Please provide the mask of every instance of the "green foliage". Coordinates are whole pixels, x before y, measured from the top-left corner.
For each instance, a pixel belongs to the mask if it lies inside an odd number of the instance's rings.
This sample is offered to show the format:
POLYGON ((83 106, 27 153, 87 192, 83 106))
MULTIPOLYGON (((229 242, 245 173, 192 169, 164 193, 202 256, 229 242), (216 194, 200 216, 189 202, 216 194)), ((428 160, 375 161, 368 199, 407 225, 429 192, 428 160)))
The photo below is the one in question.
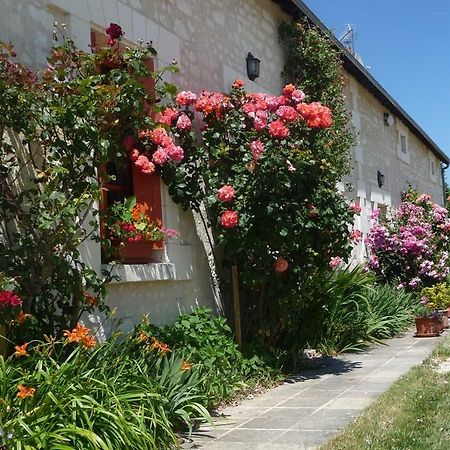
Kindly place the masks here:
POLYGON ((430 311, 436 310, 440 310, 447 309, 450 305, 450 287, 445 283, 440 283, 430 287, 421 289, 421 296, 426 302, 426 306, 430 311))
MULTIPOLYGON (((105 285, 109 280, 107 274, 103 280, 80 258, 79 245, 86 241, 99 239, 98 212, 94 205, 101 199, 101 182, 112 181, 101 170, 107 163, 120 162, 128 158, 123 143, 124 138, 153 125, 153 112, 159 111, 142 81, 145 76, 159 81, 162 71, 149 72, 145 61, 156 53, 152 47, 141 47, 119 51, 118 47, 101 49, 96 53, 85 53, 77 49, 71 40, 65 38, 63 44, 54 48, 48 60, 48 67, 39 77, 20 64, 12 62, 13 51, 10 45, 0 43, 0 203, 0 272, 16 279, 18 286, 16 293, 24 300, 23 311, 33 316, 27 327, 9 328, 10 339, 23 341, 46 334, 61 336, 64 329, 73 328, 84 311, 91 312, 94 306, 104 310, 105 285), (96 297, 95 305, 86 301, 85 291, 96 297)), ((172 85, 157 82, 156 93, 162 98, 174 90, 172 85)))
POLYGON ((333 354, 345 351, 358 350, 365 347, 368 343, 391 337, 404 330, 410 325, 417 309, 417 299, 413 295, 386 285, 377 285, 373 275, 364 271, 360 266, 352 269, 340 270, 327 276, 317 276, 312 278, 303 287, 301 300, 281 303, 280 308, 286 313, 283 326, 276 335, 271 333, 271 328, 260 330, 266 336, 267 346, 273 354, 279 354, 280 361, 288 366, 296 363, 298 352, 307 347, 316 348, 326 354, 333 354))
POLYGON ((182 315, 172 324, 161 328, 145 323, 138 326, 136 333, 143 331, 154 336, 170 345, 172 350, 182 354, 185 360, 190 362, 200 375, 201 390, 204 394, 208 407, 233 398, 240 391, 253 388, 256 384, 269 385, 277 379, 277 373, 264 364, 262 360, 255 356, 248 358, 241 353, 233 339, 232 332, 224 318, 213 316, 210 310, 205 308, 198 308, 191 314, 182 315))
POLYGON ((100 346, 91 353, 79 346, 66 357, 60 342, 32 343, 29 356, 5 360, 0 357, 0 427, 14 436, 12 449, 78 449, 83 450, 112 449, 148 449, 169 448, 176 446, 177 440, 174 430, 191 427, 199 420, 209 420, 209 415, 203 405, 204 394, 200 390, 199 374, 195 369, 182 371, 182 359, 174 353, 169 358, 132 338, 128 337, 121 341, 114 340, 100 346), (36 390, 34 395, 23 399, 16 397, 19 384, 36 390))

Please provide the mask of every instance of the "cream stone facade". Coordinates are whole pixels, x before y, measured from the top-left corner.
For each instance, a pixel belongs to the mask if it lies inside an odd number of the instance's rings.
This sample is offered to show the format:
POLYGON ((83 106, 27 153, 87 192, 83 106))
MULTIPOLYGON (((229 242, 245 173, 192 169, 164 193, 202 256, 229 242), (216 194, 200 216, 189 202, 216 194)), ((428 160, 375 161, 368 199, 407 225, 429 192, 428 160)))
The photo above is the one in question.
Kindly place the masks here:
MULTIPOLYGON (((124 37, 131 43, 152 41, 158 52, 157 66, 161 67, 176 60, 181 71, 169 78, 182 88, 197 92, 203 89, 228 91, 234 79, 244 79, 248 90, 278 94, 282 86, 283 52, 278 35, 279 23, 291 18, 281 7, 305 9, 300 0, 34 0, 0 0, 0 40, 13 42, 21 61, 37 69, 43 67, 52 45, 53 22, 66 23, 68 33, 82 50, 90 51, 90 30, 102 30, 112 22, 119 23, 126 33, 124 37), (260 76, 255 83, 247 79, 245 58, 249 52, 261 60, 260 76)), ((128 329, 146 313, 150 313, 152 321, 158 324, 172 321, 180 312, 187 312, 196 305, 204 305, 221 310, 220 299, 210 269, 213 264, 204 231, 192 213, 184 212, 173 202, 163 186, 162 201, 164 224, 181 232, 180 239, 168 242, 158 261, 148 265, 102 266, 99 245, 92 242, 82 248, 84 257, 99 273, 103 269, 112 271, 121 279, 109 285, 109 305, 116 307, 124 329, 128 329)), ((351 175, 341 183, 340 187, 350 199, 358 201, 364 210, 356 226, 367 233, 371 210, 382 205, 391 206, 400 203, 400 193, 409 183, 418 190, 430 193, 435 201, 443 203, 440 159, 409 126, 392 112, 352 75, 347 74, 346 95, 358 142, 353 151, 354 168, 351 175), (385 122, 385 113, 392 114, 394 122, 388 126, 385 122), (379 187, 377 176, 378 171, 384 175, 384 185, 379 187), (345 182, 352 183, 355 189, 348 191, 345 182)), ((359 259, 365 253, 362 246, 354 252, 359 259)))

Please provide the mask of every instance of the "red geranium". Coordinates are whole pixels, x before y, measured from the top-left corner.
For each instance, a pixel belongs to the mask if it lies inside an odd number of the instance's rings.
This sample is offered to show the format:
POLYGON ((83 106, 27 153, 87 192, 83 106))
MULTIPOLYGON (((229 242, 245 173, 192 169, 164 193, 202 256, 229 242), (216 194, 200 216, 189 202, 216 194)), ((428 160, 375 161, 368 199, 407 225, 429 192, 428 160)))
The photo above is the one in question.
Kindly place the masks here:
POLYGON ((17 307, 21 306, 23 302, 22 301, 14 292, 7 290, 3 291, 0 291, 0 305, 4 307, 17 307))
POLYGON ((234 200, 235 196, 235 192, 234 188, 230 185, 224 185, 223 187, 218 190, 218 194, 217 196, 220 201, 225 202, 230 202, 234 200))

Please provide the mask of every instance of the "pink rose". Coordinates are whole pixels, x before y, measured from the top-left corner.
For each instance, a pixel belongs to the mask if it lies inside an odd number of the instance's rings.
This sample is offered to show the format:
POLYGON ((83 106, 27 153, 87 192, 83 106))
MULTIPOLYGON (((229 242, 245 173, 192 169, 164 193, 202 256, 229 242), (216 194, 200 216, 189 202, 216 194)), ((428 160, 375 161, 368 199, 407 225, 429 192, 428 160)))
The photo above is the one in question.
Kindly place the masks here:
POLYGON ((21 306, 23 302, 22 301, 14 292, 7 290, 3 291, 0 291, 0 306, 7 307, 17 307, 21 306))
POLYGON ((167 131, 163 128, 162 127, 158 127, 153 130, 149 132, 149 136, 152 143, 156 145, 158 145, 162 144, 163 140, 168 137, 167 131))
POLYGON ((293 91, 291 97, 294 102, 298 103, 302 102, 305 98, 305 95, 303 91, 297 89, 293 91))
POLYGON ((168 157, 167 150, 161 147, 157 147, 159 148, 154 152, 152 159, 153 162, 158 165, 162 165, 167 161, 168 157))
POLYGON ((360 243, 362 239, 362 232, 359 230, 353 230, 350 234, 350 238, 353 242, 358 243, 360 243))
POLYGON ((183 160, 184 156, 184 151, 182 147, 174 145, 169 145, 171 146, 166 147, 168 157, 175 162, 179 162, 183 160))
POLYGON ((176 123, 176 127, 181 130, 183 131, 187 131, 190 130, 191 126, 191 121, 187 115, 185 114, 181 114, 178 119, 176 123))
POLYGON ((254 127, 257 131, 261 131, 267 126, 268 118, 268 112, 264 110, 258 110, 254 119, 254 127))
POLYGON ((276 113, 280 118, 286 122, 292 122, 298 119, 298 115, 297 111, 293 108, 294 107, 282 105, 277 109, 276 113))
POLYGON ((151 174, 155 172, 155 165, 144 155, 140 155, 135 162, 136 167, 138 167, 142 173, 147 174, 151 174))
POLYGON ((360 214, 361 212, 361 206, 358 204, 354 202, 353 202, 349 204, 350 209, 356 214, 360 214))
POLYGON ((161 114, 159 121, 161 123, 169 126, 171 125, 173 121, 175 121, 178 116, 178 112, 179 111, 174 108, 166 108, 161 114))
POLYGON ((140 154, 139 150, 138 150, 134 148, 130 153, 129 155, 132 162, 135 162, 138 158, 140 154))
POLYGON ((338 256, 332 257, 329 263, 329 267, 332 269, 336 269, 342 262, 342 259, 338 256))
POLYGON ((252 154, 254 160, 257 161, 259 160, 264 152, 265 148, 263 143, 259 140, 255 140, 250 143, 250 147, 252 154))
POLYGON ((222 202, 230 202, 234 200, 235 196, 235 192, 234 188, 230 185, 224 185, 223 187, 218 190, 218 194, 217 195, 218 199, 222 202))
POLYGON ((277 272, 283 272, 287 270, 289 264, 288 264, 287 260, 282 257, 279 257, 274 263, 274 270, 277 272))
POLYGON ((269 134, 275 138, 282 138, 280 139, 286 138, 289 134, 289 130, 284 124, 281 120, 277 120, 273 122, 272 122, 269 127, 269 134))
POLYGON ((177 105, 182 106, 186 106, 194 104, 196 102, 197 98, 196 94, 190 91, 182 91, 177 95, 176 100, 177 105))
POLYGON ((224 228, 228 228, 230 229, 236 227, 238 223, 238 213, 232 210, 228 210, 221 214, 221 224, 224 228))

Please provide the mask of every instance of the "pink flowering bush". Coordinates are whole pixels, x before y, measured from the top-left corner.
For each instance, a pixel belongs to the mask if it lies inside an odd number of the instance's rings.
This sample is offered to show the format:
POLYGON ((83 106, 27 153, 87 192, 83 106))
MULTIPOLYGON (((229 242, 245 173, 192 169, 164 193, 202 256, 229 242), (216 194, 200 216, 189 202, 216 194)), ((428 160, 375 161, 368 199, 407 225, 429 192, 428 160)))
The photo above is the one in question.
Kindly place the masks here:
POLYGON ((399 287, 414 290, 435 284, 444 280, 449 272, 449 257, 450 245, 448 236, 450 229, 450 219, 447 209, 432 202, 429 195, 420 195, 411 189, 402 194, 402 202, 389 219, 379 220, 377 212, 373 215, 374 221, 366 241, 372 251, 367 265, 385 281, 396 283, 399 287))

